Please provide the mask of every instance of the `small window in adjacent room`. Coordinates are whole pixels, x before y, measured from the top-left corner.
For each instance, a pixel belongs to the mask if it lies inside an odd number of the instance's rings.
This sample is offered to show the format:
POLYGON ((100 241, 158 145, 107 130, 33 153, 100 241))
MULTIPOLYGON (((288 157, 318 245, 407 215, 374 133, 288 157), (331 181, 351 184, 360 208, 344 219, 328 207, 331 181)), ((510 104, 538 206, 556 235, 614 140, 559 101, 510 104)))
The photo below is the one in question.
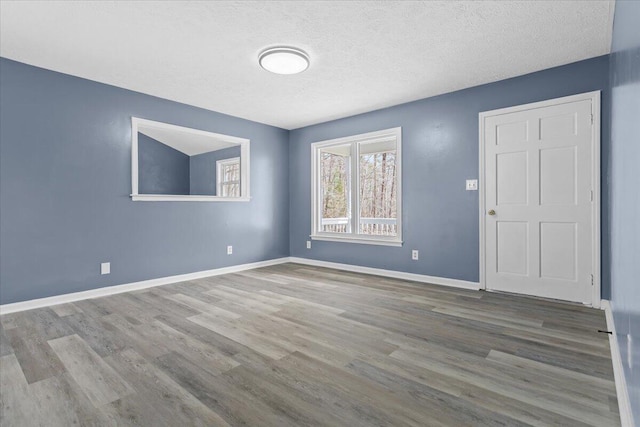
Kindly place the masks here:
POLYGON ((319 240, 344 241, 398 246, 402 243, 401 230, 401 128, 396 128, 354 136, 313 143, 312 148, 313 164, 312 229, 311 238, 319 240))
POLYGON ((216 194, 223 197, 239 197, 240 193, 240 157, 231 158, 216 161, 216 194))

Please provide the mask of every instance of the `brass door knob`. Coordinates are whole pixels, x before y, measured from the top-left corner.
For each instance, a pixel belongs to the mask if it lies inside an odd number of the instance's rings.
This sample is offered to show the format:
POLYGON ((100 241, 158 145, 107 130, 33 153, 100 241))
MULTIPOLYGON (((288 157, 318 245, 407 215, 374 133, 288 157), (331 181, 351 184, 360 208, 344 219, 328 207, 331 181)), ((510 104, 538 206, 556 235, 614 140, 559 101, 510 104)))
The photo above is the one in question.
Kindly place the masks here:
POLYGON ((496 214, 495 210, 492 209, 488 211, 488 214, 492 216, 496 214))

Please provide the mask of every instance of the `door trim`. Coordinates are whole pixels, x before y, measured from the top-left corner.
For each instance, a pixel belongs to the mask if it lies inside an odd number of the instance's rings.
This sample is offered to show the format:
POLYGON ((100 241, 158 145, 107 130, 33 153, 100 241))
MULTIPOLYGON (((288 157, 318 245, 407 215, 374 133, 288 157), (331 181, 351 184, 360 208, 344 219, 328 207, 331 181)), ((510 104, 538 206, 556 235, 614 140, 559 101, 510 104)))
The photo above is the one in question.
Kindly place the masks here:
POLYGON ((486 245, 485 218, 485 120, 489 117, 533 109, 587 100, 591 100, 593 120, 592 149, 592 186, 593 190, 592 217, 594 221, 592 232, 592 255, 593 275, 592 298, 591 307, 601 308, 601 190, 601 163, 600 159, 601 145, 601 91, 594 91, 575 95, 488 111, 479 113, 479 227, 479 279, 480 289, 487 289, 486 283, 485 252, 486 245))

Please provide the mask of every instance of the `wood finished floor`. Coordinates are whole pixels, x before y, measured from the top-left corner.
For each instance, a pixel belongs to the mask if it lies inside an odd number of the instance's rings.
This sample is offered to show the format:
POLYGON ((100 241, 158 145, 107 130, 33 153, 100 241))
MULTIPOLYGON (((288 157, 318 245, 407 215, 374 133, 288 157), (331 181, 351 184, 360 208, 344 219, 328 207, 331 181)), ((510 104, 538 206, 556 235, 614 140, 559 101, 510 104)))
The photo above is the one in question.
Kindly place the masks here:
POLYGON ((603 312, 582 307, 512 296, 461 290, 293 264, 287 264, 1 316, 0 321, 1 426, 139 425, 154 426, 206 425, 211 426, 379 426, 576 425, 611 426, 620 425, 607 336, 596 331, 607 328, 603 312))

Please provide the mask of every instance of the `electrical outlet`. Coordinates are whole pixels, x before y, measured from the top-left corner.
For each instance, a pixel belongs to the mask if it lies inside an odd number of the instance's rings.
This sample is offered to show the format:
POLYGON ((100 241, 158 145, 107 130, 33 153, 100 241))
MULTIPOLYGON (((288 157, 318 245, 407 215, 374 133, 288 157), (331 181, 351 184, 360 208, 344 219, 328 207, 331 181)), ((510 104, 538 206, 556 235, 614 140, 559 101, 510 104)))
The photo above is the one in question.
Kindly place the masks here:
POLYGON ((311 249, 311 241, 306 241, 306 247, 307 249, 311 249))
POLYGON ((412 260, 418 260, 419 258, 419 251, 417 250, 412 250, 412 260))
POLYGON ((104 262, 106 263, 101 263, 101 275, 105 275, 110 274, 110 262, 104 262))
POLYGON ((466 190, 469 191, 477 191, 478 189, 478 180, 476 179, 468 179, 470 180, 466 180, 466 190))
POLYGON ((230 244, 228 247, 227 245, 227 255, 231 255, 233 252, 233 248, 230 244))

